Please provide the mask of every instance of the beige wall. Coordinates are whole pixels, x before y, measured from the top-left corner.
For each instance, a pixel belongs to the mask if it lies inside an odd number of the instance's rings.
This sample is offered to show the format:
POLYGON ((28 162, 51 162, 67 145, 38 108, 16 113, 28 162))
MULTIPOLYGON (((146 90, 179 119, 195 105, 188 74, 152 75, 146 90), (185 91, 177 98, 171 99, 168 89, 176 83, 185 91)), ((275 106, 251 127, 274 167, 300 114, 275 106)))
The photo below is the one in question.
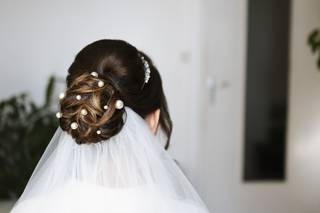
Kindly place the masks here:
POLYGON ((0 201, 0 213, 8 213, 13 205, 13 202, 11 201, 0 201))
POLYGON ((204 15, 207 22, 205 38, 206 43, 204 50, 207 77, 211 77, 216 82, 214 92, 215 99, 213 102, 208 99, 209 93, 205 97, 204 117, 207 121, 207 128, 202 129, 207 138, 194 142, 199 144, 199 155, 193 160, 197 162, 196 172, 190 174, 196 185, 213 212, 224 213, 320 213, 320 207, 320 113, 320 72, 316 69, 315 56, 311 55, 310 50, 306 43, 307 36, 311 29, 320 26, 320 0, 292 0, 292 7, 290 53, 290 81, 289 122, 287 158, 287 180, 283 182, 265 182, 245 183, 241 182, 242 166, 244 89, 245 85, 245 55, 246 47, 245 43, 246 23, 246 0, 235 1, 213 0, 204 0, 204 15))
POLYGON ((320 0, 293 0, 292 22, 291 57, 290 100, 288 146, 288 178, 290 189, 290 193, 294 203, 299 205, 302 212, 320 212, 320 141, 320 70, 316 69, 316 57, 312 55, 310 49, 306 44, 307 37, 311 30, 320 27, 320 0))

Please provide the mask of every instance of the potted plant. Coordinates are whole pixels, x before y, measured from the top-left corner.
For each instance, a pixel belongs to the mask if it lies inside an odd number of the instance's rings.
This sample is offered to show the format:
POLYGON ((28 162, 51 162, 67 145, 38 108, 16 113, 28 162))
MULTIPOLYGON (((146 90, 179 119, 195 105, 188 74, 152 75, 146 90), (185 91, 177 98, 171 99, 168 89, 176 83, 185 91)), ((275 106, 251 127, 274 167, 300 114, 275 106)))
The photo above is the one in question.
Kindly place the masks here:
POLYGON ((51 102, 55 84, 55 78, 50 76, 46 89, 46 94, 44 104, 38 105, 26 94, 21 94, 0 102, 0 165, 1 169, 0 178, 0 199, 13 200, 17 199, 21 194, 44 150, 54 133, 58 125, 58 122, 52 109, 51 102))

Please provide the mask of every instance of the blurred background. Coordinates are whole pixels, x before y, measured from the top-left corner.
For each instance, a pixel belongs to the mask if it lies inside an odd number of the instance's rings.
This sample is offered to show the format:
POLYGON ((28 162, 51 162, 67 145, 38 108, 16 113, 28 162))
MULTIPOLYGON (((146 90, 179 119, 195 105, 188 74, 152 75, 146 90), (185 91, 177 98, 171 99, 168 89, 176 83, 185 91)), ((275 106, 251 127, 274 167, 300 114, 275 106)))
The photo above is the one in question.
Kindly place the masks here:
POLYGON ((117 0, 79 0, 55 1, 33 0, 26 1, 10 0, 0 0, 0 213, 6 213, 20 194, 34 167, 51 137, 57 125, 54 115, 57 105, 57 94, 63 91, 66 72, 77 52, 87 44, 99 39, 108 38, 124 39, 151 56, 162 75, 174 126, 172 145, 170 151, 212 212, 225 213, 320 213, 320 31, 320 0, 117 0))

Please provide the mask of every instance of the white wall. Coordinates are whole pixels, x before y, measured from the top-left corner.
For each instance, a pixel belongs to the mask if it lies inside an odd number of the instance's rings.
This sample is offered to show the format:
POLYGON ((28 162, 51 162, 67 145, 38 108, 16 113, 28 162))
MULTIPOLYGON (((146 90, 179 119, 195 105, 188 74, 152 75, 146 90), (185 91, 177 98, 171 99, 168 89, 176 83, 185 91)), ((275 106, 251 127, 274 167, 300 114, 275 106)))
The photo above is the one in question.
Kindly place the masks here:
POLYGON ((207 128, 204 127, 206 138, 200 141, 201 147, 198 151, 196 172, 192 173, 193 180, 213 212, 222 213, 283 213, 287 212, 294 213, 313 213, 320 212, 320 166, 319 162, 320 146, 320 72, 316 70, 315 60, 306 44, 306 37, 311 29, 320 26, 320 1, 316 0, 303 1, 299 0, 293 0, 292 15, 292 26, 290 74, 290 98, 287 164, 288 168, 287 182, 265 182, 245 183, 241 182, 242 166, 243 124, 245 76, 246 24, 246 0, 237 1, 207 0, 204 4, 203 12, 206 22, 205 44, 203 49, 207 73, 207 77, 211 77, 215 83, 213 91, 215 97, 213 102, 209 100, 210 93, 206 94, 205 102, 203 110, 209 112, 204 114, 203 120, 207 120, 207 128))
POLYGON ((113 38, 124 39, 150 54, 162 73, 170 104, 175 115, 180 113, 176 106, 180 106, 185 103, 186 96, 183 92, 192 78, 188 77, 192 64, 191 59, 182 60, 185 55, 192 57, 192 51, 194 47, 192 26, 193 15, 192 10, 193 1, 172 0, 156 1, 141 0, 129 1, 105 1, 101 0, 87 1, 78 1, 74 0, 66 1, 47 1, 33 0, 26 2, 15 0, 2 0, 0 4, 0 44, 1 48, 0 52, 1 74, 7 76, 0 79, 1 86, 0 95, 1 99, 25 90, 30 92, 37 101, 41 101, 46 78, 53 73, 65 77, 66 70, 77 52, 88 43, 101 38, 113 38), (176 87, 176 81, 180 81, 180 87, 176 87))

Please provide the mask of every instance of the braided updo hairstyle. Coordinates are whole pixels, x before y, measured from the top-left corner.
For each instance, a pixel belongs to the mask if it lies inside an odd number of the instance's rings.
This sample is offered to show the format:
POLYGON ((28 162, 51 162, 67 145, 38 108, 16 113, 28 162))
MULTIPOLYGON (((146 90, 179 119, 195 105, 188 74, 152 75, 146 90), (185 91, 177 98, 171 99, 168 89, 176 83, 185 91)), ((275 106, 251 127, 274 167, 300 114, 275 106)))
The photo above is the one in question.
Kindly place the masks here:
POLYGON ((125 108, 121 106, 122 102, 125 106, 129 107, 143 118, 154 111, 160 108, 160 113, 159 124, 166 134, 168 139, 165 148, 168 148, 172 129, 172 124, 168 110, 166 99, 163 90, 161 78, 159 73, 149 57, 145 54, 126 42, 121 40, 106 40, 97 41, 90 44, 83 48, 76 56, 68 70, 67 83, 67 88, 64 95, 60 101, 60 110, 59 115, 61 128, 72 136, 78 144, 91 143, 96 143, 110 138, 120 132, 125 122, 125 108), (150 73, 150 77, 146 83, 146 76, 144 60, 149 64, 150 73), (116 106, 120 104, 120 108, 116 106))

